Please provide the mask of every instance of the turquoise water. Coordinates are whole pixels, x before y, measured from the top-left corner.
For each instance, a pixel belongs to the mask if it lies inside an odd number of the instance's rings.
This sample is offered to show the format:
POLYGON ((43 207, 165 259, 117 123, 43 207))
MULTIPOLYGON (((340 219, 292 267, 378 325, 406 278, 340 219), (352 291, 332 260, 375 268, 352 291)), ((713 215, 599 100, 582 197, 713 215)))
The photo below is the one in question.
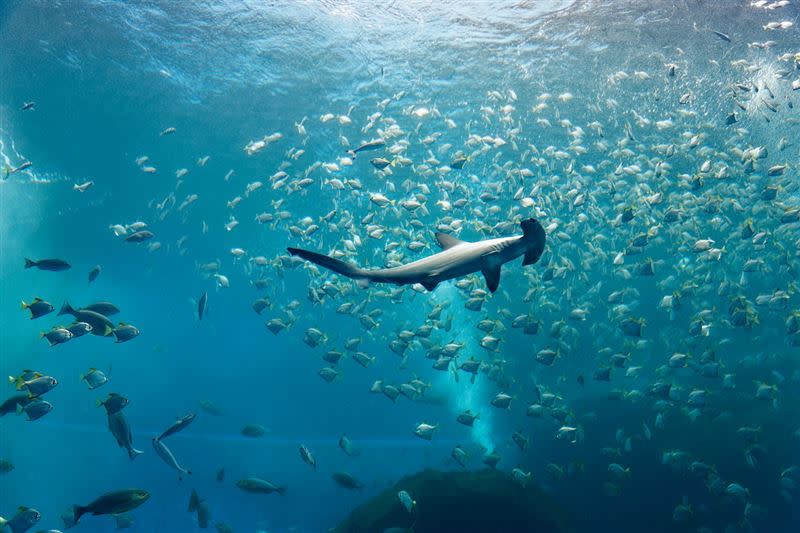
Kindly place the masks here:
MULTIPOLYGON (((0 515, 9 519, 22 504, 43 514, 34 530, 62 527, 61 512, 111 490, 139 486, 152 495, 133 515, 132 531, 195 531, 198 525, 186 507, 192 488, 210 503, 212 519, 242 531, 326 531, 402 476, 426 469, 461 469, 450 457, 457 443, 470 453, 469 469, 481 469, 484 450, 498 451, 503 473, 519 467, 563 507, 575 531, 795 531, 800 457, 798 340, 786 320, 797 307, 797 223, 780 221, 798 202, 800 108, 798 4, 768 9, 743 1, 707 2, 386 2, 58 2, 10 0, 0 4, 0 152, 3 167, 34 163, 0 182, 0 371, 9 376, 29 368, 57 378, 60 384, 45 396, 54 410, 35 422, 10 414, 0 418, 0 456, 15 466, 0 477, 0 515), (286 246, 298 246, 373 267, 409 262, 436 252, 435 230, 473 241, 519 233, 519 220, 535 216, 549 232, 545 254, 537 265, 506 264, 497 293, 483 295, 480 311, 464 307, 486 285, 479 272, 468 285, 444 282, 432 292, 374 284, 368 288, 287 257, 286 246), (33 320, 18 304, 38 296, 55 305, 113 301, 122 311, 110 319, 134 324, 142 334, 125 344, 89 335, 49 349, 38 333, 68 322, 55 313, 33 320), (117 445, 96 402, 110 392, 124 394, 135 447, 146 453, 133 461, 117 445), (188 411, 199 414, 192 426, 165 441, 192 475, 182 480, 159 459, 149 440, 188 411), (425 353, 451 342, 460 343, 459 362, 475 357, 487 363, 473 385, 465 371, 436 372, 425 353), (400 386, 416 377, 432 386, 413 401, 368 392, 375 380, 400 386), (288 486, 286 496, 244 494, 234 483, 249 476, 288 486), (145 244, 126 243, 109 227, 143 221, 156 236, 145 244), (60 273, 23 268, 25 258, 64 258, 73 268, 60 273), (431 337, 412 336, 404 360, 388 348, 402 330, 416 331, 431 325, 431 337), (567 418, 525 416, 546 391, 567 418), (318 377, 327 350, 345 351, 332 384, 318 377), (92 366, 107 372, 110 382, 92 392, 78 378, 92 366), (347 150, 381 136, 387 146, 344 162, 347 150), (333 471, 355 474, 364 489, 349 492, 331 481, 333 471), (481 348, 480 320, 495 321, 496 351, 481 348), (363 369, 344 347, 352 337, 376 362, 363 369), (611 366, 613 353, 628 355, 625 367, 612 368, 610 382, 594 380, 595 371, 611 366), (511 322, 526 313, 541 323, 537 335, 525 335, 511 322), (646 321, 640 339, 624 335, 619 326, 627 317, 646 321), (413 435, 417 423, 440 424, 430 443, 413 435), (345 433, 362 452, 348 458, 336 444, 345 433), (551 367, 539 364, 534 356, 545 347, 560 352, 551 367), (315 348, 302 341, 308 328, 318 328, 327 339, 315 348), (646 393, 656 381, 673 385, 663 402, 646 393), (472 430, 455 421, 467 407, 481 416, 472 430), (299 444, 309 446, 318 461, 316 472, 300 460, 299 444), (283 136, 248 156, 247 144, 279 132, 283 136), (739 237, 748 218, 767 244, 739 237), (225 288, 201 266, 213 261, 230 283, 225 288), (555 438, 562 425, 579 429, 575 444, 555 438), (747 324, 737 327, 735 297, 746 300, 747 324), (509 411, 489 403, 501 391, 514 396, 509 411), (268 428, 260 439, 240 434, 247 423, 268 428), (198 321, 195 301, 208 293, 208 315, 198 321), (675 352, 691 355, 684 369, 667 364, 675 352), (661 298, 679 292, 680 309, 664 309, 661 298), (275 335, 263 323, 278 318, 291 326, 275 335), (459 150, 469 157, 461 171, 447 167, 459 150), (689 402, 692 390, 708 391, 704 407, 689 402), (638 255, 629 244, 649 231, 648 243, 638 255), (524 452, 511 439, 516 430, 531 439, 524 452), (741 437, 741 427, 760 428, 756 443, 741 437), (720 365, 717 377, 705 377, 712 352, 720 365), (744 499, 725 492, 732 482, 748 490, 744 499), (262 296, 271 303, 259 316, 250 306, 262 296), (608 469, 610 462, 631 470, 619 480, 608 469), (673 516, 685 499, 692 506, 687 519, 673 516), (394 162, 379 172, 369 161, 378 156, 394 162), (213 401, 222 416, 201 410, 200 401, 213 401), (382 207, 369 197, 379 192, 395 203, 382 207), (642 275, 639 265, 653 259, 654 276, 642 275), (692 251, 701 239, 712 239, 711 251, 692 251), (712 474, 696 474, 695 460, 713 467, 712 474), (98 263, 103 272, 89 285, 87 272, 98 263), (757 146, 767 149, 763 159, 742 153, 757 146), (275 218, 263 225, 254 220, 262 212, 275 218), (770 21, 795 25, 765 30, 770 21), (442 304, 440 320, 425 318, 442 304), (336 312, 349 301, 357 312, 336 312), (768 385, 760 400, 755 381, 768 385), (634 220, 619 222, 627 206, 634 220), (708 335, 692 334, 702 321, 708 335), (83 194, 72 187, 93 181, 83 194), (764 261, 744 273, 749 260, 764 261)), ((74 531, 112 531, 113 518, 85 516, 74 531)), ((8 384, 0 400, 16 393, 8 384)))

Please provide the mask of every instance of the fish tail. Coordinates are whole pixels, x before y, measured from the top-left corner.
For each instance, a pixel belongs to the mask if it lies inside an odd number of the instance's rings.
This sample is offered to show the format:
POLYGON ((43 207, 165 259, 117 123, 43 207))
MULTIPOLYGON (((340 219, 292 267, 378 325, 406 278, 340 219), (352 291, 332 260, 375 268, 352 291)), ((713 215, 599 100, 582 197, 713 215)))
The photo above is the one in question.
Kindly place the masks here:
POLYGON ((276 488, 276 492, 282 496, 286 494, 287 488, 288 487, 283 486, 276 488))
POLYGON ((21 302, 21 309, 24 310, 28 307, 28 305, 23 299, 21 302))
POLYGON ((79 522, 80 517, 84 515, 87 511, 88 513, 88 508, 84 506, 82 506, 75 504, 77 505, 73 505, 73 518, 75 523, 79 522))
POLYGON ((25 257, 24 262, 25 260, 25 264, 24 268, 26 269, 31 268, 36 266, 36 261, 31 260, 25 257))
POLYGON ((287 250, 291 255, 300 257, 306 260, 347 277, 359 280, 360 285, 364 280, 367 284, 369 280, 365 272, 361 269, 345 262, 326 255, 302 249, 289 247, 287 250))
POLYGON ((128 451, 129 457, 132 461, 134 459, 138 456, 144 453, 143 451, 131 447, 128 451))
POLYGON ((66 314, 73 314, 75 311, 69 303, 68 301, 65 301, 60 310, 58 314, 58 316, 60 316, 66 314))
POLYGON ((201 500, 195 489, 193 489, 190 497, 189 504, 187 511, 191 513, 196 511, 197 507, 201 500))

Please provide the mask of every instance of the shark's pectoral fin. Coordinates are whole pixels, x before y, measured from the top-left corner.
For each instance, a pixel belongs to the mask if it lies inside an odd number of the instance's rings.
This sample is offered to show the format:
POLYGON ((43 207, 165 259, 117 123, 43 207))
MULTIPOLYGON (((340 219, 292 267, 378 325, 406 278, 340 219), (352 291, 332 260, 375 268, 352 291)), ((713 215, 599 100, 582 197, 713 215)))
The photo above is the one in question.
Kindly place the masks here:
POLYGON ((485 264, 482 269, 482 272, 485 278, 487 285, 488 289, 493 293, 496 291, 499 285, 501 270, 501 265, 492 266, 492 265, 485 264))
POLYGON ((423 281, 419 283, 429 292, 434 290, 437 286, 439 282, 437 281, 423 281))
POLYGON ((356 281, 358 287, 364 289, 368 288, 370 283, 370 279, 368 278, 358 278, 356 281))

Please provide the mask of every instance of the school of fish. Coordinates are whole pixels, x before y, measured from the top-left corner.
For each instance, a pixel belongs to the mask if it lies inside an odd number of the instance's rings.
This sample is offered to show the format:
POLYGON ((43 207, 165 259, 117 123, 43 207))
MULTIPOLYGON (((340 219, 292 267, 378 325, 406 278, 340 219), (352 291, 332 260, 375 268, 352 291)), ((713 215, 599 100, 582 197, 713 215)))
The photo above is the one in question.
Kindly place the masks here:
MULTIPOLYGON (((314 356, 324 386, 363 383, 363 395, 385 395, 387 416, 402 403, 448 402, 449 384, 486 387, 492 394, 446 420, 428 418, 402 430, 412 439, 435 442, 440 428, 464 428, 463 442, 444 454, 455 468, 500 468, 523 487, 538 482, 530 464, 547 474, 547 483, 582 475, 579 459, 565 464, 529 455, 543 439, 576 448, 591 435, 596 414, 626 404, 642 406, 642 419, 628 420, 598 452, 608 459, 608 478, 597 492, 622 499, 631 470, 625 460, 641 442, 658 443, 662 431, 732 419, 739 421, 721 439, 740 456, 741 466, 761 472, 789 503, 800 497, 800 464, 760 470, 770 450, 762 445, 763 427, 786 422, 784 440, 800 446, 797 406, 800 294, 797 281, 800 241, 800 46, 791 22, 778 16, 789 3, 758 0, 747 7, 776 15, 763 29, 765 41, 744 45, 715 29, 698 29, 729 48, 725 58, 712 59, 710 67, 728 73, 721 113, 700 104, 699 72, 687 70, 680 48, 666 47, 648 70, 616 70, 597 80, 597 94, 571 93, 566 87, 532 94, 522 87, 500 86, 475 99, 473 115, 399 91, 367 106, 363 102, 296 118, 293 131, 253 131, 239 158, 278 158, 281 163, 261 176, 240 176, 235 167, 216 177, 228 196, 208 197, 193 191, 193 178, 215 155, 211 147, 178 169, 163 168, 145 153, 127 162, 171 187, 142 207, 142 220, 98 220, 134 262, 163 253, 191 256, 196 266, 195 316, 200 326, 214 319, 214 297, 235 285, 252 285, 254 297, 244 304, 263 319, 263 330, 244 335, 295 336, 297 350, 314 356), (501 450, 469 446, 470 434, 489 413, 514 420, 519 430, 493 439, 514 444, 501 450), (191 245, 213 226, 224 229, 229 242, 210 257, 194 257, 191 245), (312 131, 336 141, 326 159, 309 159, 306 145, 312 131), (786 132, 774 145, 751 144, 751 129, 766 127, 786 132), (217 214, 190 228, 185 215, 200 203, 217 214), (236 237, 245 225, 273 234, 270 244, 236 237), (156 228, 184 224, 186 237, 167 243, 156 228), (624 89, 633 83, 653 97, 642 105, 625 97, 624 89), (325 327, 330 316, 346 317, 353 326, 342 333, 325 327), (377 376, 371 369, 377 360, 393 360, 394 373, 377 376), (772 54, 783 35, 793 35, 795 51, 772 54), (303 286, 304 300, 287 295, 289 284, 303 286), (364 349, 365 339, 381 349, 364 349)), ((99 337, 110 344, 137 343, 148 331, 110 317, 124 314, 125 302, 63 302, 59 310, 30 281, 19 318, 40 322, 43 350, 99 337)), ((714 453, 664 447, 652 464, 702 481, 712 498, 736 503, 738 512, 730 521, 747 531, 769 510, 760 493, 730 474, 714 453)), ((17 414, 34 424, 58 407, 46 395, 68 376, 51 376, 46 368, 10 370, 0 416, 17 414)), ((104 408, 109 432, 131 461, 151 452, 137 449, 124 411, 138 391, 115 392, 113 371, 91 367, 79 376, 91 395, 98 387, 109 393, 94 400, 104 408)), ((151 498, 145 489, 126 489, 122 479, 119 490, 64 514, 64 530, 99 513, 122 517, 151 498)), ((170 437, 205 417, 222 415, 210 400, 151 437, 152 450, 178 480, 191 479, 192 470, 166 445, 170 437)), ((84 263, 89 284, 105 272, 93 257, 19 258, 19 269, 60 277, 84 263)), ((297 441, 298 460, 345 490, 359 490, 367 484, 339 466, 318 462, 313 448, 297 441)), ((249 477, 231 482, 242 492, 263 497, 291 497, 291 481, 249 477)), ((709 533, 691 502, 677 493, 672 521, 709 533)), ((34 508, 22 507, 8 519, 0 517, 0 529, 24 533, 42 518, 34 508)), ((193 490, 187 507, 203 529, 211 522, 209 505, 193 490)), ((184 132, 170 125, 153 128, 151 143, 176 142, 184 132)), ((12 180, 33 170, 31 161, 20 161, 4 170, 3 179, 12 180)), ((402 490, 397 501, 412 515, 426 504, 402 490)), ((102 189, 102 182, 72 183, 73 194, 90 195, 102 189)), ((343 432, 338 444, 344 456, 358 458, 359 448, 343 432)), ((260 438, 270 430, 258 424, 233 429, 245 437, 260 438)), ((48 113, 42 102, 24 102, 19 113, 48 113)), ((16 467, 3 459, 0 476, 16 467)), ((218 531, 233 530, 219 521, 218 531)))

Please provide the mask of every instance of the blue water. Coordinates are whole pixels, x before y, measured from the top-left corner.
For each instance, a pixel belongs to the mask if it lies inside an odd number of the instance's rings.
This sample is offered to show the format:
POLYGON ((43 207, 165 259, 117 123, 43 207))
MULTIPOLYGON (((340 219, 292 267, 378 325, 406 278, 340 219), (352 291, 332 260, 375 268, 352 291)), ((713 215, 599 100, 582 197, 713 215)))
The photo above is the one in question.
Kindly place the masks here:
MULTIPOLYGON (((449 454, 457 443, 471 452, 470 469, 479 469, 484 448, 500 452, 502 472, 520 466, 561 505, 575 531, 796 531, 800 488, 787 489, 781 472, 800 463, 799 342, 786 332, 786 317, 800 306, 797 291, 797 224, 778 224, 783 207, 798 206, 800 92, 790 87, 799 76, 798 4, 767 10, 746 2, 468 1, 148 2, 4 0, 0 7, 0 160, 11 169, 28 160, 34 165, 0 182, 0 373, 12 376, 29 367, 60 379, 46 398, 55 409, 39 421, 11 415, 0 418, 0 456, 16 467, 0 477, 0 515, 9 518, 21 504, 43 513, 36 530, 61 527, 60 513, 110 490, 136 486, 151 492, 129 531, 195 531, 198 525, 186 507, 192 488, 210 503, 213 522, 227 522, 238 532, 326 531, 402 476, 426 469, 458 469, 449 454), (431 293, 375 285, 363 291, 346 279, 287 264, 285 247, 344 251, 349 217, 362 242, 348 258, 364 265, 383 266, 389 242, 400 245, 392 258, 405 262, 437 252, 432 232, 449 217, 465 221, 459 236, 470 241, 517 232, 519 219, 531 216, 553 225, 541 263, 524 269, 517 260, 504 267, 499 290, 476 312, 464 308, 469 292, 448 281, 431 293), (135 324, 142 334, 126 344, 89 335, 49 349, 38 333, 65 322, 54 314, 31 321, 18 304, 38 296, 57 306, 111 300, 122 310, 111 319, 135 324), (447 306, 430 340, 464 343, 459 357, 506 361, 498 380, 433 371, 420 341, 411 342, 406 366, 387 346, 400 330, 416 330, 438 303, 447 306), (341 164, 346 150, 388 131, 390 121, 362 131, 377 110, 403 130, 386 143, 409 142, 402 154, 414 163, 382 175, 368 163, 373 156, 395 157, 386 150, 359 154, 351 167, 341 164), (97 400, 113 390, 131 399, 125 412, 142 456, 131 462, 110 434, 97 400), (709 490, 701 476, 662 464, 662 453, 675 450, 713 466, 724 484, 737 483, 750 490, 747 502, 709 490), (575 445, 554 438, 561 423, 524 415, 536 398, 534 384, 557 395, 582 437, 575 445), (169 440, 170 448, 193 475, 182 481, 157 458, 149 440, 190 410, 199 414, 192 426, 169 440), (356 336, 377 362, 365 370, 345 354, 334 384, 320 380, 321 354, 356 336), (686 369, 664 368, 673 352, 689 353, 696 360, 712 349, 736 388, 686 369), (368 392, 374 380, 403 384, 416 375, 432 385, 423 403, 368 392), (622 336, 609 294, 625 289, 629 315, 646 320, 642 341, 622 336), (108 226, 145 221, 160 249, 123 242, 108 226), (260 477, 289 487, 285 497, 248 495, 234 486, 243 477, 260 477), (611 261, 639 233, 658 229, 642 255, 626 257, 630 280, 611 261), (609 384, 591 378, 616 352, 630 354, 629 366, 642 366, 638 379, 614 368, 609 384), (727 308, 734 295, 745 296, 759 320, 747 329, 732 326, 727 308), (676 389, 658 430, 654 399, 642 394, 659 379, 676 389), (497 353, 480 348, 477 322, 486 318, 502 322, 497 353), (314 182, 303 191, 272 190, 270 176, 282 169, 298 180, 307 172, 314 182), (73 265, 66 273, 23 269, 23 258, 63 257, 73 265), (749 466, 740 426, 760 427, 763 453, 749 466), (344 302, 362 303, 380 325, 368 332, 356 317, 335 312, 344 302), (728 180, 706 175, 700 191, 687 185, 705 160, 728 169, 728 180), (770 235, 765 247, 750 246, 738 237, 747 218, 770 235), (404 182, 428 185, 424 213, 399 206, 413 194, 404 182), (109 372, 110 383, 90 392, 78 377, 92 366, 109 372), (535 337, 511 328, 511 318, 529 312, 542 322, 535 337), (710 237, 723 252, 719 262, 691 252, 693 242, 710 237), (692 422, 686 397, 695 388, 709 391, 707 405, 692 422), (768 148, 750 175, 733 149, 768 148), (329 477, 340 469, 354 474, 366 487, 349 493, 329 477), (754 303, 777 288, 788 291, 788 302, 778 309, 754 303), (256 155, 245 154, 246 143, 279 132, 284 136, 256 155), (437 175, 458 149, 471 156, 463 170, 437 175), (676 147, 665 178, 654 173, 662 145, 676 147), (307 295, 327 279, 341 290, 316 304, 307 295), (415 437, 412 430, 421 421, 441 424, 431 443, 415 437), (676 289, 685 295, 673 318, 657 304, 676 289), (545 346, 561 350, 552 368, 537 364, 533 355, 545 346), (231 285, 224 289, 199 266, 214 260, 231 285), (689 323, 706 310, 709 336, 692 337, 689 323), (302 342, 307 328, 319 328, 329 339, 314 349, 302 342), (656 260, 656 276, 639 276, 631 268, 647 256, 656 260), (472 431, 454 421, 466 407, 482 415, 472 431), (361 219, 371 212, 386 234, 371 239, 361 219), (302 239, 291 232, 307 216, 321 228, 302 239), (672 512, 686 497, 693 510, 689 521, 675 523, 672 512), (774 400, 757 400, 755 380, 777 386, 774 400), (335 190, 330 179, 358 178, 364 190, 335 190), (613 223, 624 205, 634 205, 638 215, 628 226, 613 223), (319 467, 316 472, 299 460, 300 443, 314 451, 319 467), (515 396, 508 413, 489 404, 499 391, 515 396), (245 424, 261 424, 270 431, 256 440, 239 434, 245 424), (615 482, 607 467, 613 461, 630 468, 630 478, 615 482), (362 453, 348 458, 336 443, 347 434, 362 453), (679 224, 662 222, 667 204, 687 213, 679 224), (470 135, 501 137, 506 145, 466 144, 470 135), (740 94, 743 111, 730 98, 736 82, 761 89, 740 94), (382 193, 399 203, 382 210, 365 193, 382 193), (207 291, 209 314, 198 322, 194 302, 207 291), (293 323, 275 336, 263 324, 276 317, 293 323), (744 262, 762 257, 762 272, 741 276, 744 262), (288 218, 260 226, 254 215, 283 212, 288 218), (774 203, 758 198, 767 183, 781 186, 774 203), (524 453, 510 439, 517 429, 531 439, 524 453), (260 317, 249 306, 260 296, 272 302, 260 317), (564 278, 544 280, 547 268, 567 266, 564 278), (223 417, 201 411, 200 400, 213 400, 223 417), (668 201, 648 207, 644 198, 660 190, 668 201), (447 212, 437 201, 461 199, 467 204, 447 212), (551 462, 570 472, 559 480, 547 473, 551 462), (157 171, 145 174, 135 160, 143 155, 157 171), (590 311, 583 322, 567 318, 576 307, 590 311), (85 276, 96 263, 103 271, 92 285, 85 276), (636 164, 641 168, 615 178, 614 169, 636 164), (258 179, 265 185, 245 198, 245 187, 258 179), (784 174, 770 178, 767 168, 786 163, 784 174), (525 206, 515 194, 521 186, 535 207, 525 206), (429 245, 416 253, 405 247, 414 239, 429 245), (604 495, 603 483, 614 481, 618 496, 604 495), (767 31, 763 25, 791 21, 792 27, 767 31), (156 206, 172 193, 177 204, 162 210, 156 206), (622 450, 614 460, 601 453, 604 446, 622 450), (271 280, 265 291, 251 286, 258 277, 271 280), (177 208, 192 193, 199 199, 183 211, 177 208), (735 109, 739 123, 725 126, 725 116, 735 109), (764 98, 779 105, 775 113, 757 101, 764 98), (625 399, 608 399, 612 389, 627 392, 625 399), (241 260, 230 255, 234 246, 248 252, 241 260), (267 257, 268 267, 253 266, 255 256, 267 257), (316 163, 339 163, 339 171, 318 167, 316 163), (667 63, 677 64, 676 77, 667 77, 667 63), (93 180, 85 194, 72 186, 93 180), (333 226, 320 220, 334 209, 333 226), (231 215, 240 225, 227 232, 231 215), (700 147, 687 145, 699 133, 700 147), (233 210, 225 203, 243 197, 233 210)), ((74 531, 113 531, 113 518, 85 516, 74 531)))

